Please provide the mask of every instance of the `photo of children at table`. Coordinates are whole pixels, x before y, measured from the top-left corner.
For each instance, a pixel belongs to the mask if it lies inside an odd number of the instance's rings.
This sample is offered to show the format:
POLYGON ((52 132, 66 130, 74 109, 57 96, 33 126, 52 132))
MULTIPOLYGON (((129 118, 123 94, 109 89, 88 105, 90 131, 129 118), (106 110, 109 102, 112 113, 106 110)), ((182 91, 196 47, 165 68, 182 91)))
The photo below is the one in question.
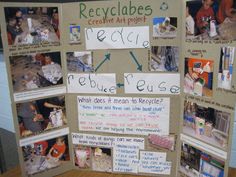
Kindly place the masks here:
POLYGON ((4 7, 5 14, 5 18, 7 25, 7 31, 8 43, 9 45, 32 44, 39 44, 42 42, 59 42, 60 37, 59 22, 59 16, 57 7, 4 7))
MULTIPOLYGON (((189 17, 189 16, 193 17, 194 23, 194 35, 193 33, 194 38, 191 39, 204 40, 236 40, 236 0, 194 0, 192 1, 187 1, 186 4, 186 12, 187 10, 189 15, 186 15, 186 22, 189 17)), ((186 38, 189 35, 187 29, 186 31, 186 38)), ((187 22, 186 25, 186 29, 190 28, 187 25, 187 22)))
POLYGON ((54 128, 60 127, 67 124, 65 108, 65 97, 63 96, 57 96, 59 97, 54 97, 42 99, 37 100, 23 103, 18 103, 17 106, 17 114, 19 122, 20 134, 21 137, 31 136, 40 133, 44 131, 50 130, 54 128))
POLYGON ((187 93, 194 95, 201 96, 212 97, 213 91, 212 92, 213 80, 213 61, 211 60, 200 59, 190 58, 186 58, 185 61, 185 68, 184 87, 184 92, 187 93))
POLYGON ((47 140, 43 140, 26 146, 23 146, 22 148, 24 159, 24 164, 27 175, 32 175, 43 171, 63 165, 65 162, 70 160, 69 153, 68 140, 67 136, 63 136, 59 137, 47 140))
POLYGON ((63 76, 61 64, 61 59, 60 52, 54 52, 50 53, 40 53, 27 55, 15 56, 10 57, 11 72, 12 78, 13 88, 14 92, 17 92, 41 88, 52 86, 59 85, 63 83, 63 76))

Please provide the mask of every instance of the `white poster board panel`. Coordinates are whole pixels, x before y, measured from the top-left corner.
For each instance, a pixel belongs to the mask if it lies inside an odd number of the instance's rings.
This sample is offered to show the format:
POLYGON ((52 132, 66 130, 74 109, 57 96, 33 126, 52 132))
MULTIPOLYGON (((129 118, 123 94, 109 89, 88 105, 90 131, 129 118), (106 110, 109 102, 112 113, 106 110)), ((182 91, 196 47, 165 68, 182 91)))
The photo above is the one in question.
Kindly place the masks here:
POLYGON ((165 135, 169 135, 170 104, 170 98, 158 98, 118 97, 84 96, 77 96, 78 108, 78 125, 80 131, 91 131, 112 133, 125 134, 145 135, 152 134, 165 135))

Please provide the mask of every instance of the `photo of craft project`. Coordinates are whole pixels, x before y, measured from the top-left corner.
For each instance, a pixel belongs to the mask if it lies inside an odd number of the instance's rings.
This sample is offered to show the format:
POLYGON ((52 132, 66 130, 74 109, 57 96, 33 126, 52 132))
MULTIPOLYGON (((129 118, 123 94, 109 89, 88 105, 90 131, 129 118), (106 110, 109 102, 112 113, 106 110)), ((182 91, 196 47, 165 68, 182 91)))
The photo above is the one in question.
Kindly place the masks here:
POLYGON ((164 150, 174 151, 175 149, 176 136, 174 135, 164 135, 162 136, 154 134, 149 134, 148 137, 148 141, 151 147, 153 147, 157 149, 164 150))
POLYGON ((79 25, 71 24, 69 28, 70 28, 70 44, 77 44, 81 42, 80 39, 80 26, 79 25))
POLYGON ((22 147, 22 150, 24 162, 24 167, 27 175, 30 176, 34 175, 34 174, 42 172, 59 166, 62 166, 65 162, 70 160, 69 151, 68 140, 67 136, 61 136, 63 137, 59 137, 47 140, 41 141, 31 144, 22 147))
POLYGON ((186 39, 205 40, 236 40, 236 10, 235 6, 236 0, 220 0, 216 1, 212 0, 192 0, 186 2, 186 39))
POLYGON ((180 173, 184 174, 185 176, 192 177, 206 176, 211 177, 224 177, 224 170, 225 162, 202 151, 192 146, 185 143, 182 143, 181 150, 180 169, 180 173))
POLYGON ((184 92, 192 95, 201 96, 212 97, 213 93, 213 61, 211 60, 201 59, 189 58, 185 58, 185 68, 184 87, 184 92))
POLYGON ((77 168, 83 169, 87 169, 91 167, 91 152, 92 152, 90 147, 83 146, 79 145, 75 145, 74 149, 75 159, 75 165, 79 167, 77 168))
POLYGON ((232 81, 233 69, 234 57, 235 47, 231 47, 227 46, 229 47, 223 47, 221 48, 221 52, 219 64, 218 81, 218 87, 221 88, 229 90, 231 90, 232 86, 232 81))
POLYGON ((58 97, 53 97, 26 102, 22 103, 18 103, 16 104, 17 110, 17 114, 19 126, 20 134, 21 137, 25 137, 35 135, 55 128, 62 127, 62 126, 67 124, 65 105, 65 96, 56 96, 58 97))
POLYGON ((157 17, 153 18, 153 37, 164 38, 176 38, 177 36, 177 18, 175 17, 157 17))
POLYGON ((51 53, 40 53, 27 55, 15 56, 10 57, 10 63, 12 79, 13 88, 14 92, 18 92, 40 88, 48 87, 63 84, 63 77, 60 52, 53 52, 51 53))
POLYGON ((59 44, 60 39, 59 20, 58 7, 4 7, 5 14, 5 18, 7 25, 7 31, 8 45, 12 45, 33 44, 39 44, 45 42, 58 42, 59 44))
POLYGON ((228 144, 229 133, 230 125, 230 114, 225 112, 214 109, 215 108, 201 106, 195 103, 189 101, 185 101, 184 104, 183 126, 183 133, 184 133, 201 140, 212 145, 222 148, 227 148, 228 144))
POLYGON ((170 46, 152 46, 151 49, 151 58, 149 64, 149 70, 152 71, 161 71, 174 72, 178 72, 179 62, 179 49, 178 47, 170 46))
POLYGON ((101 148, 97 147, 95 148, 96 147, 92 148, 92 170, 97 171, 108 172, 112 172, 112 162, 111 149, 107 148, 101 148))
POLYGON ((67 60, 67 69, 69 73, 75 73, 88 72, 92 72, 94 70, 93 66, 92 53, 89 51, 84 51, 82 52, 69 52, 66 54, 67 60))

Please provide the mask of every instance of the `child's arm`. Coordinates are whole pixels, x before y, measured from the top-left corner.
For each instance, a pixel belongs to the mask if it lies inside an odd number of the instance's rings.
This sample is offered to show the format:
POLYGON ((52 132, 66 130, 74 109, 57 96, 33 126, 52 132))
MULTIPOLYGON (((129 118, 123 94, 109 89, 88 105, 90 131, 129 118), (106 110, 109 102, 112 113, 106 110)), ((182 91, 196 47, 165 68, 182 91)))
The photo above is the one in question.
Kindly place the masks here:
POLYGON ((53 146, 49 151, 47 155, 47 156, 51 156, 52 150, 53 152, 53 146))

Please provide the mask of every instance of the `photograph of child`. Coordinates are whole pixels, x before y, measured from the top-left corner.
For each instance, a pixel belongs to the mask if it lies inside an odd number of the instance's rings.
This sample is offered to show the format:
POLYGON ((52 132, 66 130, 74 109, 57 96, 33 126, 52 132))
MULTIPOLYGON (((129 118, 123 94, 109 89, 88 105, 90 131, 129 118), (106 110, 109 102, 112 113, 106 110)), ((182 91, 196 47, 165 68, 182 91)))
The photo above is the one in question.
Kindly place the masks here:
POLYGON ((47 131, 67 124, 66 114, 65 107, 65 96, 59 96, 57 97, 53 97, 27 102, 21 103, 17 103, 16 108, 17 106, 17 114, 19 123, 20 135, 22 137, 31 136, 39 133, 43 131, 47 131))
POLYGON ((95 147, 97 148, 92 148, 92 170, 96 171, 111 172, 112 170, 112 162, 111 149, 107 148, 103 148, 95 147))
POLYGON ((175 17, 157 17, 153 18, 153 37, 164 38, 176 38, 177 36, 177 18, 175 17))
POLYGON ((75 159, 75 165, 79 167, 81 169, 87 169, 91 167, 91 154, 92 152, 90 147, 83 146, 79 145, 75 145, 74 149, 75 157, 74 155, 75 159))
POLYGON ((80 27, 81 26, 72 24, 71 26, 70 24, 70 44, 77 44, 81 42, 80 39, 80 27))
POLYGON ((201 96, 212 97, 213 93, 212 89, 213 83, 213 62, 212 60, 200 59, 190 58, 186 58, 185 61, 185 68, 184 87, 184 92, 192 95, 201 96))
POLYGON ((67 60, 67 68, 68 72, 74 73, 89 72, 93 72, 94 68, 93 67, 92 53, 89 51, 84 51, 82 52, 69 52, 66 54, 67 60))
POLYGON ((221 52, 219 64, 218 81, 218 87, 221 88, 228 90, 231 90, 232 88, 232 81, 233 69, 234 59, 235 47, 232 47, 228 46, 226 47, 221 47, 221 52))
POLYGON ((212 177, 224 177, 224 170, 225 162, 202 151, 188 144, 184 143, 182 143, 181 150, 180 169, 180 173, 186 175, 184 176, 193 177, 205 176, 212 177))
POLYGON ((60 52, 53 52, 51 53, 40 53, 27 55, 15 56, 10 57, 10 63, 12 79, 13 88, 14 92, 18 92, 40 88, 48 87, 63 84, 63 76, 61 62, 61 57, 60 52))
POLYGON ((26 173, 28 176, 57 167, 63 165, 65 162, 70 160, 69 153, 68 140, 67 136, 64 136, 44 141, 40 141, 26 146, 23 146, 22 149, 24 160, 24 165, 26 173))
POLYGON ((228 113, 214 109, 215 108, 201 106, 195 103, 189 101, 185 101, 184 105, 183 126, 183 131, 184 133, 201 140, 212 145, 222 148, 227 148, 228 144, 229 131, 230 127, 230 113, 228 113))
POLYGON ((170 46, 152 46, 151 49, 151 58, 149 64, 149 70, 152 71, 161 71, 174 72, 178 72, 179 62, 179 49, 178 47, 170 46))
POLYGON ((5 14, 5 18, 7 25, 7 29, 8 45, 34 44, 39 44, 43 42, 59 42, 60 37, 59 22, 59 16, 57 7, 4 7, 5 14))
POLYGON ((192 0, 186 2, 186 39, 207 40, 236 40, 236 0, 192 0))

